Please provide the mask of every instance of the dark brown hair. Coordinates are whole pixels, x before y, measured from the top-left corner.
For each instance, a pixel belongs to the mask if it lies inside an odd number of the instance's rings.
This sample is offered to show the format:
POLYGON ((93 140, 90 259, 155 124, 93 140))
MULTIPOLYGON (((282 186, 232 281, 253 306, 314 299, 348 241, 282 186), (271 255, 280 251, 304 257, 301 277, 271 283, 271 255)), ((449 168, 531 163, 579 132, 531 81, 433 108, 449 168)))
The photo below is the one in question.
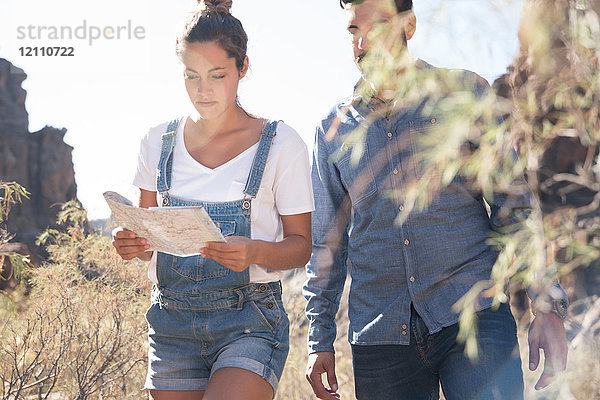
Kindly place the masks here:
MULTIPOLYGON (((395 4, 398 11, 399 12, 403 12, 407 11, 412 10, 413 6, 413 4, 412 0, 395 0, 395 4)), ((359 4, 364 2, 366 0, 339 0, 340 2, 340 6, 345 9, 347 5, 352 4, 359 4)))
POLYGON ((231 14, 232 0, 198 0, 198 10, 191 13, 186 22, 183 30, 178 37, 176 43, 176 54, 181 57, 185 43, 204 42, 210 42, 215 41, 225 50, 230 57, 235 59, 237 69, 242 71, 247 52, 247 45, 248 37, 240 21, 231 14))

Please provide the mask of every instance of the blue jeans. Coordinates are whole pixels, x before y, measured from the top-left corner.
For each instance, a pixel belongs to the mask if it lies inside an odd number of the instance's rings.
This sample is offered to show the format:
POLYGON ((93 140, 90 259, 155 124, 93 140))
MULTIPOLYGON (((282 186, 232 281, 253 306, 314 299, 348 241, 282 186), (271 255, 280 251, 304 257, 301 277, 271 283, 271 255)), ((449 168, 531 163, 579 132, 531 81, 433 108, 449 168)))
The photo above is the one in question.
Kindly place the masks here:
POLYGON ((478 330, 479 360, 472 361, 464 355, 464 345, 457 342, 458 324, 453 325, 433 334, 429 334, 427 327, 419 315, 412 308, 410 327, 410 345, 380 345, 372 346, 356 345, 352 346, 356 396, 358 400, 368 400, 405 399, 423 400, 439 399, 439 382, 447 400, 523 400, 523 378, 516 334, 516 326, 508 304, 502 304, 498 310, 487 309, 478 313, 478 330))

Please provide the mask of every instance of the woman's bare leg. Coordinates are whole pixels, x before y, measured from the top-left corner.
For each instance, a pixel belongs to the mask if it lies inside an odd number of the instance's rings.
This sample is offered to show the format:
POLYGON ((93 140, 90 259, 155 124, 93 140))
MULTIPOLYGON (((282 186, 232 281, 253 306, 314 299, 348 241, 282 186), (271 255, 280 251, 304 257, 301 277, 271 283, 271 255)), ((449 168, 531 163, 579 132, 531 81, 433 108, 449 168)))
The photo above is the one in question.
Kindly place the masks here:
POLYGON ((221 368, 214 373, 210 379, 205 394, 204 400, 237 400, 241 399, 248 400, 271 400, 273 397, 273 390, 270 384, 260 376, 247 370, 239 368, 221 368))

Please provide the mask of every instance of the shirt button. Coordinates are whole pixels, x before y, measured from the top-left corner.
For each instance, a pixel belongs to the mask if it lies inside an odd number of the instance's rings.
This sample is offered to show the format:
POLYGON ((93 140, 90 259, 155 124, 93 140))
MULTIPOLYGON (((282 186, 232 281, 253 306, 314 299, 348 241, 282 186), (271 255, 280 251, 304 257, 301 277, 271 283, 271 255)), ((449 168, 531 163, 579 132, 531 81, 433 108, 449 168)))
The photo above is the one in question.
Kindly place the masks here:
POLYGON ((410 282, 415 282, 415 280, 414 276, 411 276, 410 278, 410 282))
POLYGON ((393 172, 394 175, 397 175, 399 173, 398 169, 394 169, 393 172))
POLYGON ((407 329, 407 325, 405 324, 403 324, 402 327, 403 329, 407 329))
POLYGON ((349 149, 348 145, 343 145, 342 150, 345 152, 347 152, 349 149))
POLYGON ((403 211, 404 210, 404 206, 402 205, 400 205, 399 208, 400 211, 403 211))
POLYGON ((407 334, 407 333, 404 329, 402 332, 403 337, 404 336, 408 335, 407 334))
POLYGON ((388 132, 387 135, 389 138, 392 138, 393 134, 390 132, 388 132))
POLYGON ((404 243, 405 245, 409 245, 410 241, 409 243, 409 240, 405 240, 404 243))
POLYGON ((436 122, 436 118, 433 118, 430 120, 431 124, 435 124, 436 122))

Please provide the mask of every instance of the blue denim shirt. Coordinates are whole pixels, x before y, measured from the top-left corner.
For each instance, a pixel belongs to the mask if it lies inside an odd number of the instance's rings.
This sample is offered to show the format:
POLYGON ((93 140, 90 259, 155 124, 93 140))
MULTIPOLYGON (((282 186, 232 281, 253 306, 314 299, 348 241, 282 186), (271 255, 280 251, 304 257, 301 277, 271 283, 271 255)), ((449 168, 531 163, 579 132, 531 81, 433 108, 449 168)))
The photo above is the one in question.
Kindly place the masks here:
MULTIPOLYGON (((349 339, 352 344, 374 345, 381 344, 409 344, 411 302, 432 334, 459 321, 451 307, 478 282, 488 280, 498 254, 488 243, 490 232, 506 224, 502 210, 508 206, 508 197, 497 194, 487 201, 492 211, 489 216, 481 193, 475 191, 459 176, 443 189, 428 208, 420 212, 413 211, 402 225, 393 223, 404 206, 398 198, 386 195, 390 190, 401 191, 408 180, 419 176, 420 170, 413 160, 418 136, 425 135, 443 116, 422 113, 417 105, 406 105, 386 117, 382 116, 369 126, 363 155, 357 165, 351 161, 351 154, 343 138, 374 112, 372 106, 356 99, 337 105, 317 127, 312 172, 316 209, 312 217, 313 255, 307 267, 308 279, 303 289, 307 300, 306 313, 310 323, 308 338, 309 352, 332 351, 336 333, 335 319, 348 270, 352 278, 349 299, 349 339), (341 121, 333 140, 324 139, 337 115, 341 121)), ((530 197, 525 195, 510 201, 510 209, 530 209, 530 197)), ((493 299, 481 297, 478 309, 490 308, 493 299)), ((467 81, 475 79, 480 85, 482 79, 465 71, 467 81)), ((465 90, 479 91, 475 86, 465 90)))

